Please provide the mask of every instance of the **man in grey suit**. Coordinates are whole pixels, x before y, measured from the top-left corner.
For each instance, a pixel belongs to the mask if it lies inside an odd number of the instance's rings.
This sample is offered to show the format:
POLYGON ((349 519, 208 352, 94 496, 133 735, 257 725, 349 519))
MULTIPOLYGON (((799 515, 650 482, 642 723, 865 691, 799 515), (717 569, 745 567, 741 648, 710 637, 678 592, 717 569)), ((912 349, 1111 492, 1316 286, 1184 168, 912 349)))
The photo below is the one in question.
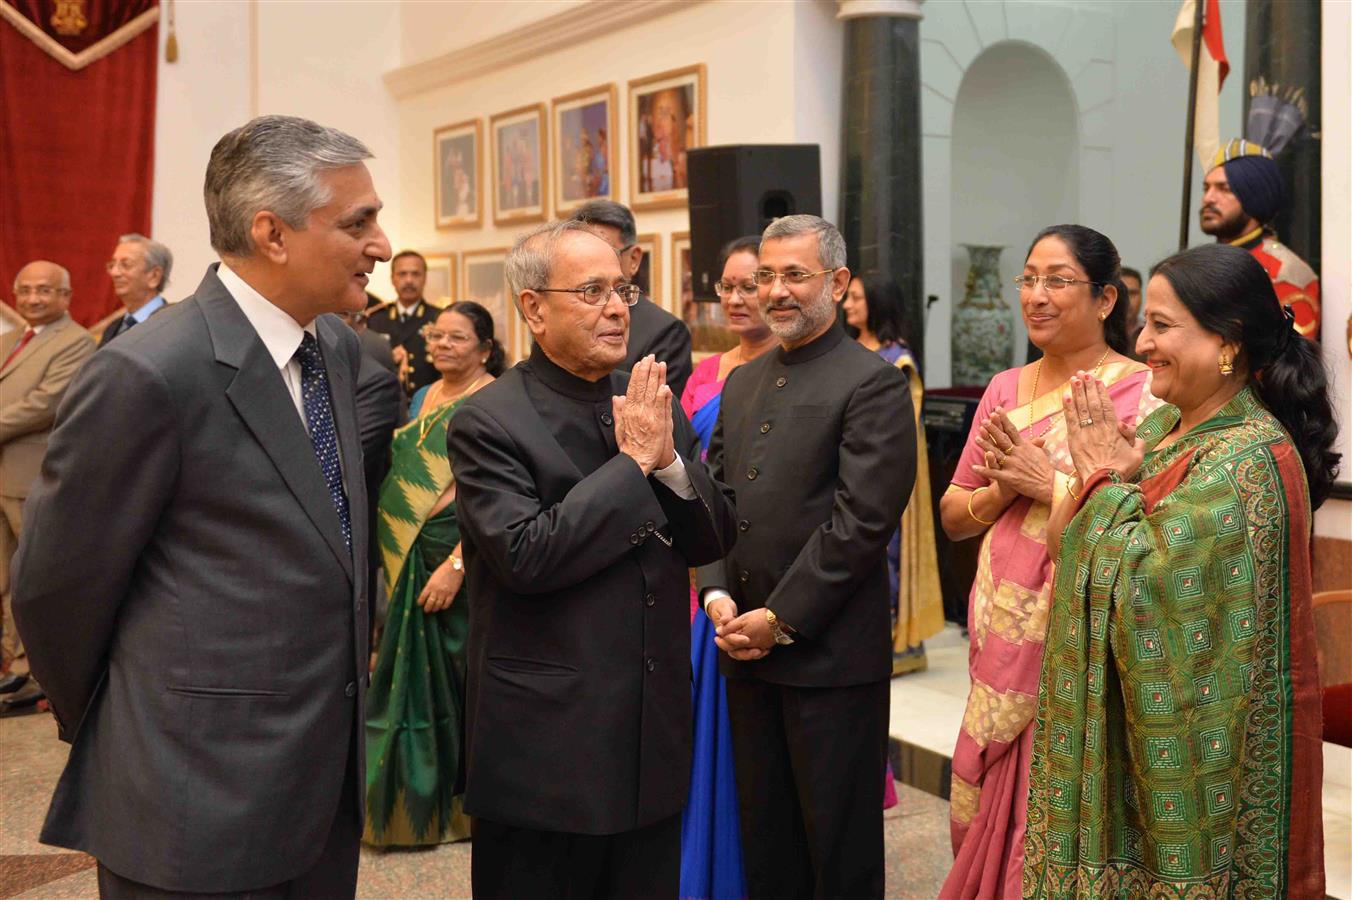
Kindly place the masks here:
POLYGON ((361 717, 366 667, 366 496, 354 393, 360 359, 357 338, 331 312, 363 308, 367 276, 391 251, 376 218, 381 206, 364 163, 370 152, 351 136, 302 119, 267 115, 225 135, 212 150, 204 185, 211 241, 222 262, 210 267, 195 294, 105 346, 72 384, 28 503, 28 519, 16 562, 14 610, 70 751, 41 835, 42 841, 96 856, 102 897, 189 896, 354 897, 363 797, 361 717))

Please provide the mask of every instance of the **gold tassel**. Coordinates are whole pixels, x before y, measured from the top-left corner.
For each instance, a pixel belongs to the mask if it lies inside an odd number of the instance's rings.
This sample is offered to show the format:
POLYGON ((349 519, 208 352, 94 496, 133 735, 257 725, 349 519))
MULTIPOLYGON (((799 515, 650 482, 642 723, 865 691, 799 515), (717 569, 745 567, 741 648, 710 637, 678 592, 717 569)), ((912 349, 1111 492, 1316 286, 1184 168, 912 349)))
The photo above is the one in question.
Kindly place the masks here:
POLYGON ((178 59, 178 47, 175 30, 175 9, 174 4, 175 0, 166 0, 168 7, 168 34, 165 49, 166 61, 169 63, 175 63, 178 59))

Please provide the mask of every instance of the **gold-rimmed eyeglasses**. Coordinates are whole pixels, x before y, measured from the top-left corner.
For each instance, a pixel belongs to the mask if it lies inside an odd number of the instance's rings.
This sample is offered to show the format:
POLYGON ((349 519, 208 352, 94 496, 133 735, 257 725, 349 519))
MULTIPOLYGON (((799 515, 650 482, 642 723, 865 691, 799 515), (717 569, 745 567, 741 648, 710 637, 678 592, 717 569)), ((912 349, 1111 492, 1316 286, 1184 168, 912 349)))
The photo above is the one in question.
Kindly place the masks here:
POLYGON ((612 292, 627 306, 631 307, 635 305, 642 292, 638 285, 625 283, 609 286, 598 283, 591 283, 579 288, 540 288, 535 290, 540 293, 553 292, 574 294, 588 304, 595 306, 604 306, 608 301, 612 292))
POLYGON ((21 298, 32 295, 45 299, 61 294, 68 293, 69 289, 46 285, 32 286, 26 285, 15 288, 15 293, 16 297, 21 298))
POLYGON ((1062 290, 1074 284, 1087 284, 1101 287, 1103 283, 1086 280, 1066 278, 1058 275, 1020 275, 1013 279, 1013 283, 1022 291, 1033 291, 1040 280, 1047 291, 1054 292, 1062 290))
POLYGON ((476 336, 458 332, 445 331, 429 326, 422 328, 422 336, 427 344, 435 344, 443 342, 464 345, 475 343, 477 340, 476 336))
POLYGON ((833 267, 814 272, 806 272, 799 270, 792 270, 781 274, 767 269, 757 270, 753 275, 754 282, 761 288, 772 288, 776 280, 782 280, 786 286, 791 287, 802 286, 811 279, 820 275, 833 273, 841 267, 833 267))

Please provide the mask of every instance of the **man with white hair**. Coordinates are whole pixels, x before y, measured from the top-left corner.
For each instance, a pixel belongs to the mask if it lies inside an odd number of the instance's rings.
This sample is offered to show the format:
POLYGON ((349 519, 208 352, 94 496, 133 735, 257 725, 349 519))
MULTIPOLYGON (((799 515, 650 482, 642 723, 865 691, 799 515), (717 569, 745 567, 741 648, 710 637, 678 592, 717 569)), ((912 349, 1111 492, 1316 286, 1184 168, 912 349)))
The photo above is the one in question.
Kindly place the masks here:
POLYGON ((143 323, 152 315, 165 307, 166 301, 163 292, 167 288, 173 260, 172 254, 164 244, 136 233, 122 235, 106 267, 114 286, 114 292, 123 305, 124 315, 105 326, 99 345, 104 346, 116 336, 135 326, 143 323))
POLYGON ((24 328, 0 336, 0 600, 4 601, 0 636, 0 714, 28 710, 44 695, 35 683, 30 683, 24 647, 11 613, 10 563, 22 530, 24 500, 39 471, 58 406, 74 376, 95 349, 91 335, 68 315, 71 292, 68 270, 49 261, 34 261, 22 267, 14 283, 15 307, 26 324, 24 328))
POLYGON ((382 205, 363 160, 372 155, 358 139, 304 119, 266 115, 224 135, 211 152, 204 183, 211 244, 219 255, 192 296, 126 333, 93 356, 61 408, 42 471, 28 498, 27 524, 16 560, 14 607, 32 662, 71 750, 41 833, 42 841, 96 857, 102 897, 354 897, 364 791, 362 714, 367 665, 367 504, 354 391, 361 357, 357 337, 334 313, 364 309, 368 275, 391 251, 377 218, 382 205))
POLYGON ((466 400, 452 419, 448 436, 469 596, 465 811, 474 817, 472 877, 475 898, 674 898, 679 892, 681 825, 692 751, 688 567, 721 558, 736 532, 727 490, 712 480, 700 458, 698 439, 666 382, 666 365, 647 355, 629 375, 621 371, 637 289, 625 276, 613 248, 579 222, 542 226, 518 240, 506 261, 507 280, 534 341, 530 357, 466 400))
POLYGON ((781 347, 733 371, 727 380, 708 458, 714 476, 736 489, 740 538, 728 556, 698 573, 706 611, 714 623, 727 690, 748 894, 755 898, 820 897, 881 898, 884 888, 882 810, 891 667, 889 580, 885 552, 912 489, 916 470, 914 418, 904 374, 845 335, 835 310, 850 281, 844 241, 833 225, 815 216, 797 215, 777 219, 763 232, 756 273, 762 314, 781 347))

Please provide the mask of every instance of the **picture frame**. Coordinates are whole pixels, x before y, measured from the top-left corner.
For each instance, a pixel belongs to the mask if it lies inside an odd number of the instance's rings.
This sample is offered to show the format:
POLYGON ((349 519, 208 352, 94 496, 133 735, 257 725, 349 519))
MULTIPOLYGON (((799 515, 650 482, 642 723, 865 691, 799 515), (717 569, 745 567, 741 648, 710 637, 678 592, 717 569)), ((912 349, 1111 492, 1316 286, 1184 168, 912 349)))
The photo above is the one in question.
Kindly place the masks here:
POLYGON ((440 229, 473 228, 481 225, 483 216, 482 165, 482 144, 483 132, 481 118, 469 120, 434 129, 434 183, 435 227, 440 229))
POLYGON ((671 251, 670 256, 671 280, 666 308, 690 327, 698 306, 693 299, 693 278, 691 262, 691 244, 690 231, 671 233, 671 251))
POLYGON ((561 218, 591 199, 616 199, 618 178, 617 87, 612 82, 551 100, 551 183, 553 187, 553 207, 555 216, 561 218))
POLYGON ((452 252, 428 252, 423 254, 427 265, 426 282, 423 295, 426 301, 439 308, 444 308, 454 302, 459 294, 460 286, 458 279, 458 256, 452 252))
POLYGON ((670 293, 666 290, 662 278, 661 258, 662 256, 661 235, 654 233, 637 235, 636 244, 643 249, 643 258, 633 281, 642 288, 644 294, 655 304, 670 311, 665 299, 670 293))
POLYGON ((491 146, 491 184, 495 225, 507 225, 545 220, 548 207, 547 125, 545 104, 537 103, 495 115, 490 118, 491 146))
POLYGON ((505 279, 505 264, 508 248, 463 251, 460 265, 461 277, 459 299, 476 301, 485 307, 493 317, 495 337, 501 343, 511 362, 524 358, 518 347, 518 332, 523 329, 505 279))
POLYGON ((628 161, 631 208, 637 210, 682 206, 688 202, 688 176, 685 155, 689 149, 705 146, 707 142, 707 93, 705 64, 697 64, 632 80, 628 84, 628 161))

